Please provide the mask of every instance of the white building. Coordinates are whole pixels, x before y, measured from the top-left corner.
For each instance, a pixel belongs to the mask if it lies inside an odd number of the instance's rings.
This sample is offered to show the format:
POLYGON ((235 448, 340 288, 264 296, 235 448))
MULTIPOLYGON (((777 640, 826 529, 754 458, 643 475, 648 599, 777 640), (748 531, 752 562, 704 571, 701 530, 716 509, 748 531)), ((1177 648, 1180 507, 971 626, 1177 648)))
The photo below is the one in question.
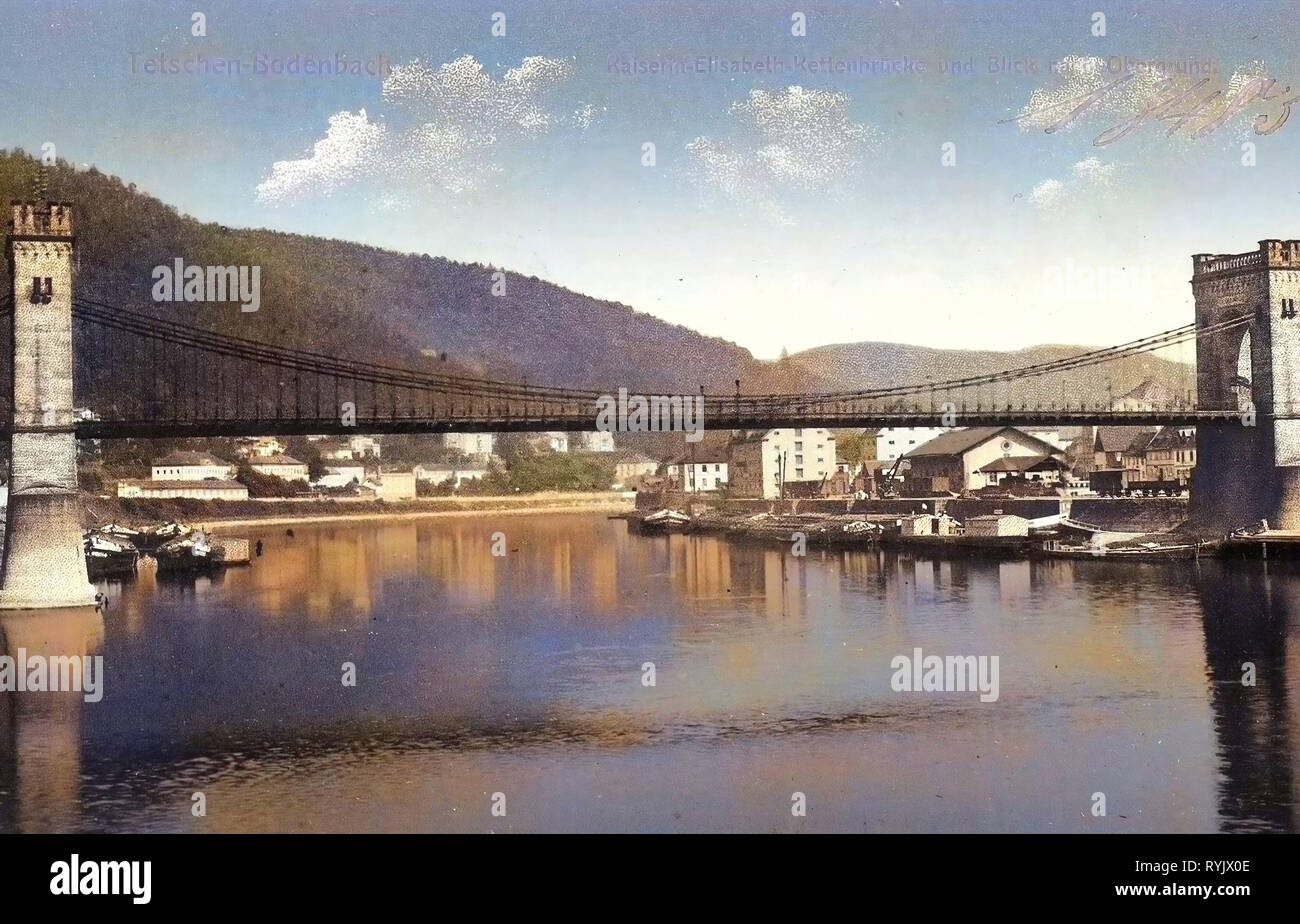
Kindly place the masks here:
POLYGON ((354 481, 360 484, 366 480, 366 465, 358 463, 342 463, 323 466, 327 473, 343 477, 350 481, 354 481))
POLYGON ((946 514, 917 513, 901 517, 898 522, 901 536, 918 536, 935 535, 946 536, 957 535, 957 521, 952 517, 946 514))
POLYGON ((616 460, 615 469, 616 486, 621 487, 645 477, 655 475, 659 468, 659 462, 642 452, 635 450, 627 450, 616 460))
POLYGON ((495 433, 447 433, 443 435, 443 446, 448 449, 456 450, 470 457, 479 457, 485 459, 492 455, 495 443, 495 433))
POLYGON ((287 481, 308 480, 308 464, 289 456, 281 455, 273 455, 264 457, 256 457, 249 460, 249 465, 253 470, 262 474, 276 476, 287 481))
POLYGON ((205 453, 181 451, 175 451, 152 463, 151 479, 155 481, 190 481, 195 482, 210 479, 224 480, 233 478, 235 471, 234 465, 205 453))
POLYGON ((313 487, 330 488, 336 488, 345 487, 350 484, 363 485, 366 481, 366 469, 364 465, 359 463, 343 463, 324 466, 326 474, 313 483, 313 487))
POLYGON ((284 454, 287 447, 275 437, 269 436, 263 436, 246 439, 240 449, 241 454, 245 457, 270 457, 284 454))
POLYGON ((357 435, 349 438, 340 443, 333 444, 322 450, 321 454, 323 459, 330 460, 360 460, 369 458, 378 460, 381 456, 380 443, 374 437, 357 435))
POLYGON ((125 498, 224 500, 248 500, 248 488, 238 481, 211 478, 196 481, 173 479, 149 480, 125 479, 118 481, 117 497, 125 498))
POLYGON ((413 499, 417 496, 416 483, 416 475, 412 472, 389 471, 380 473, 378 485, 378 494, 381 499, 388 501, 413 499))
POLYGON ((721 446, 698 447, 693 454, 690 450, 669 460, 666 466, 666 472, 670 480, 681 487, 687 492, 695 493, 716 490, 729 481, 729 449, 721 446))
POLYGON ((985 478, 985 486, 993 486, 1010 482, 1036 482, 1046 485, 1057 485, 1068 475, 1068 466, 1059 455, 1044 453, 1032 456, 1012 455, 998 458, 980 468, 979 473, 985 478))
POLYGON ((912 464, 908 477, 909 493, 958 493, 997 484, 1009 469, 1034 468, 1040 472, 1059 471, 1064 456, 1053 445, 1013 427, 992 427, 960 429, 946 432, 909 452, 906 458, 912 464), (1013 464, 1005 460, 1025 460, 1013 464))
POLYGON ((483 478, 487 475, 487 469, 479 467, 457 467, 444 464, 438 464, 424 465, 416 465, 413 471, 417 480, 431 482, 436 485, 444 483, 452 479, 458 487, 466 482, 483 478))
POLYGON ((947 432, 947 428, 916 427, 914 428, 883 428, 877 431, 876 459, 886 461, 893 461, 915 448, 922 445, 940 434, 947 432))
POLYGON ((1063 434, 1059 428, 1026 426, 1019 429, 1024 432, 1054 446, 1058 451, 1065 452, 1069 447, 1077 434, 1063 434))
POLYGON ((733 492, 739 496, 771 499, 781 497, 783 483, 791 481, 817 481, 828 477, 835 472, 836 455, 835 436, 830 430, 819 428, 795 429, 779 428, 755 433, 732 442, 730 449, 729 478, 733 492))

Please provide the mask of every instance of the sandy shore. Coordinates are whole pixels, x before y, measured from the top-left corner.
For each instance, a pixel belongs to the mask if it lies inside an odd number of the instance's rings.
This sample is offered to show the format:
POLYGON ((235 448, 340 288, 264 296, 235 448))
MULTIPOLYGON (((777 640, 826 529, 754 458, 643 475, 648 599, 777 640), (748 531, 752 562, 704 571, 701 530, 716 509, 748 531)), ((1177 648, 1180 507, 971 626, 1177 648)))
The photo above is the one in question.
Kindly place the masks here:
POLYGON ((402 521, 418 519, 493 515, 504 516, 563 513, 588 513, 611 514, 631 511, 634 507, 633 502, 620 500, 605 500, 583 503, 558 503, 554 505, 530 504, 526 506, 492 507, 485 505, 483 509, 429 510, 407 510, 403 511, 312 514, 306 513, 218 520, 205 520, 197 524, 206 530, 221 531, 260 526, 314 524, 353 522, 402 521))

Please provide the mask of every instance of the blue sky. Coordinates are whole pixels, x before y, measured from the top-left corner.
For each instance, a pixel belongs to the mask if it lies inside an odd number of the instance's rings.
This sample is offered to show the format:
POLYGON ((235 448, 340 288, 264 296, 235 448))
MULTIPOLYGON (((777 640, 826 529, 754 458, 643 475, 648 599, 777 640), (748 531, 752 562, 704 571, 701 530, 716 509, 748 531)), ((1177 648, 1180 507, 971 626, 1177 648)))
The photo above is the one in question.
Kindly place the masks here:
POLYGON ((0 145, 33 151, 52 141, 60 157, 116 174, 199 219, 309 233, 505 266, 735 341, 764 357, 830 342, 879 339, 947 347, 1009 348, 1045 342, 1112 343, 1191 321, 1190 254, 1250 250, 1261 237, 1300 237, 1297 124, 1256 135, 1249 118, 1260 112, 1277 121, 1296 73, 1296 3, 1089 3, 741 2, 236 3, 0 2, 0 145), (1098 135, 1150 105, 1165 75, 1121 60, 1172 64, 1174 87, 1204 79, 1210 89, 1272 77, 1275 95, 1200 137, 1148 118, 1124 138, 1099 146, 1098 135), (1128 73, 1133 78, 1063 131, 1005 122, 1030 108, 1128 73), (393 64, 396 75, 257 74, 256 65, 295 57, 393 64), (160 58, 166 67, 236 59, 239 75, 147 72, 160 58), (697 65, 700 59, 780 62, 779 73, 738 73, 697 65), (858 73, 813 72, 803 61, 861 65, 858 73), (620 73, 637 62, 676 73, 620 73), (194 10, 205 15, 206 36, 191 35, 194 10), (807 35, 790 34, 795 11, 804 13, 807 35), (505 14, 505 36, 492 36, 492 13, 505 14), (1255 166, 1242 165, 1244 142, 1255 143, 1255 166), (944 143, 955 144, 955 165, 941 164, 944 143), (1105 36, 1092 34, 1097 10, 1106 14, 1105 36), (655 166, 642 164, 645 142, 655 144, 655 166))

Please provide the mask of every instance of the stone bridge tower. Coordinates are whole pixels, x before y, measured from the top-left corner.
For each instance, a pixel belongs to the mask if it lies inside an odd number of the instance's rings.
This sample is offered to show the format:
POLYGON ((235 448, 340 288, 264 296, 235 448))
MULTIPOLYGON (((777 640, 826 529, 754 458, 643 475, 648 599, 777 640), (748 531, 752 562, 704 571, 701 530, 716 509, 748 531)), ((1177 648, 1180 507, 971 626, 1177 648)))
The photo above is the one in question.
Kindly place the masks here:
POLYGON ((1300 529, 1300 240, 1262 240, 1257 251, 1233 255, 1195 254, 1192 283, 1198 330, 1215 323, 1241 318, 1245 324, 1197 339, 1198 406, 1203 409, 1240 411, 1247 426, 1235 422, 1200 425, 1197 429, 1197 460, 1192 495, 1192 516, 1199 523, 1217 528, 1237 528, 1266 519, 1272 529, 1300 529))
POLYGON ((0 610, 91 605, 95 593, 88 579, 82 543, 73 396, 72 290, 73 216, 68 204, 47 202, 14 202, 8 239, 8 262, 13 285, 12 336, 12 384, 13 410, 9 489, 3 562, 0 566, 0 610))

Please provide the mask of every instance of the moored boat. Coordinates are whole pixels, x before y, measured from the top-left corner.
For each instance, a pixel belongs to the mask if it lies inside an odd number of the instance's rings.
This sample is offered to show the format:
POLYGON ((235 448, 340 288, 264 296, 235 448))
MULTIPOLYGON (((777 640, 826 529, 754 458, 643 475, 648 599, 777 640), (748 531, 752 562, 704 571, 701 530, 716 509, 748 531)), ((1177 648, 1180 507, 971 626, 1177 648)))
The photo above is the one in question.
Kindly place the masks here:
POLYGON ((141 551, 152 553, 173 540, 190 535, 194 530, 189 526, 178 522, 172 521, 161 525, 144 527, 133 541, 141 551))
POLYGON ((662 509, 643 517, 639 521, 639 528, 645 532, 677 532, 686 530, 691 525, 691 517, 679 511, 668 509, 662 509))
POLYGON ((135 547, 142 531, 124 525, 115 523, 108 523, 94 528, 90 531, 95 534, 108 537, 115 540, 123 540, 128 541, 135 547))
POLYGON ((1055 541, 1046 543, 1030 552, 1034 557, 1080 559, 1092 559, 1099 558, 1137 561, 1154 560, 1180 560, 1193 559, 1214 554, 1219 550, 1221 543, 1217 541, 1201 541, 1165 544, 1151 542, 1119 545, 1074 545, 1055 541))
POLYGON ((135 573, 140 553, 130 541, 95 532, 88 532, 83 537, 83 547, 85 555, 88 575, 93 579, 110 576, 128 575, 135 573))
POLYGON ((851 520, 840 523, 838 530, 831 530, 826 538, 829 545, 857 545, 870 544, 878 541, 884 530, 877 524, 862 520, 851 520))
POLYGON ((224 564, 224 557, 220 548, 214 548, 209 542, 205 534, 197 531, 191 531, 187 534, 171 540, 158 547, 154 553, 160 573, 169 573, 199 571, 220 567, 224 564))

